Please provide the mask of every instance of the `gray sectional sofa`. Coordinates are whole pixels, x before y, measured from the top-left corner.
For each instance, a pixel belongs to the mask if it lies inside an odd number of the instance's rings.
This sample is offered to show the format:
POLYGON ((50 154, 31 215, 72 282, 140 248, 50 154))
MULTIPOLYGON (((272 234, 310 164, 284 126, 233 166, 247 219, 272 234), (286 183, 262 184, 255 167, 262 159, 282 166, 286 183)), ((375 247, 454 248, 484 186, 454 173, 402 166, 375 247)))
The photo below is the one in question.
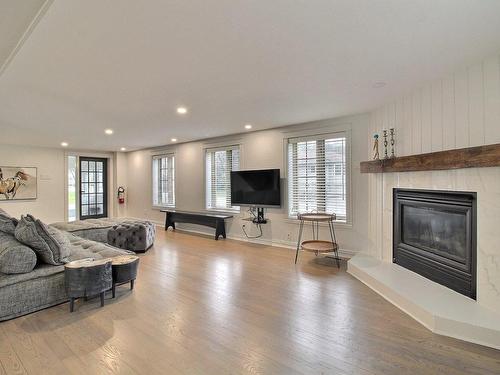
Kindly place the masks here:
MULTIPOLYGON (((7 320, 68 301, 65 289, 64 278, 64 264, 70 261, 88 258, 100 259, 133 253, 130 251, 117 248, 104 243, 81 237, 69 232, 45 225, 29 215, 18 220, 9 216, 6 212, 0 209, 0 321, 7 320)), ((89 229, 85 233, 89 238, 105 239, 97 229, 95 234, 89 229)))

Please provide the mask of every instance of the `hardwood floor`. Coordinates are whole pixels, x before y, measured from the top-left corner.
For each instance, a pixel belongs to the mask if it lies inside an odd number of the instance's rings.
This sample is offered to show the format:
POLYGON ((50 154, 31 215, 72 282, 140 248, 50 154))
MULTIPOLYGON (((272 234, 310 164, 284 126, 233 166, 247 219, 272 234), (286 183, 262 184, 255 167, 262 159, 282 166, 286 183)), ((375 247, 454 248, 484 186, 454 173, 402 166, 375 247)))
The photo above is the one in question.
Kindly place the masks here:
POLYGON ((133 293, 125 286, 117 287, 117 298, 113 300, 108 293, 105 308, 99 308, 99 299, 75 302, 75 313, 69 314, 68 303, 0 324, 0 374, 98 374, 109 373, 132 374, 441 374, 500 374, 500 351, 435 335, 345 272, 345 264, 341 270, 316 263, 312 254, 301 253, 298 264, 294 265, 294 251, 227 240, 214 241, 210 238, 181 233, 165 232, 159 230, 154 248, 141 257, 138 277, 133 293))

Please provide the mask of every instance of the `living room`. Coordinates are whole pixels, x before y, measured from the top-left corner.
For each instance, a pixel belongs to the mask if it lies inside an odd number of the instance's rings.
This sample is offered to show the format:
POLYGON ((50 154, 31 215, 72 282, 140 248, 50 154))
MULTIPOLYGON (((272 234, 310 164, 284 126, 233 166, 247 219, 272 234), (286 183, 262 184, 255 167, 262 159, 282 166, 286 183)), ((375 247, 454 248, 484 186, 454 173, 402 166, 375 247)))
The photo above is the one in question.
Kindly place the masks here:
POLYGON ((71 2, 33 0, 0 3, 0 373, 169 373, 500 374, 500 255, 498 227, 500 204, 500 4, 495 1, 399 1, 225 2, 71 2))

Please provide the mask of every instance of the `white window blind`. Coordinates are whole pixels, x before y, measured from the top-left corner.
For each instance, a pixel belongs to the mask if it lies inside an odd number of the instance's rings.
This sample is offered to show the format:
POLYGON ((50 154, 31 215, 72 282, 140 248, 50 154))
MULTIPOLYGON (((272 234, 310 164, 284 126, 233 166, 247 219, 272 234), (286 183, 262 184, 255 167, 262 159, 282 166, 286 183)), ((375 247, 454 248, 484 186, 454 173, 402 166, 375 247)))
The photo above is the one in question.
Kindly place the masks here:
POLYGON ((299 213, 312 212, 319 212, 336 213, 338 221, 347 221, 347 183, 346 142, 347 138, 345 133, 338 133, 334 135, 305 137, 301 138, 289 139, 288 144, 288 193, 289 217, 295 216, 299 213))
POLYGON ((230 146, 219 148, 206 150, 206 209, 225 209, 236 210, 240 208, 231 206, 231 197, 230 172, 239 170, 240 160, 240 155, 239 146, 230 146))
POLYGON ((167 154, 165 155, 153 156, 153 169, 152 173, 153 183, 153 206, 166 207, 175 207, 175 183, 174 179, 175 173, 175 156, 172 154, 167 154))

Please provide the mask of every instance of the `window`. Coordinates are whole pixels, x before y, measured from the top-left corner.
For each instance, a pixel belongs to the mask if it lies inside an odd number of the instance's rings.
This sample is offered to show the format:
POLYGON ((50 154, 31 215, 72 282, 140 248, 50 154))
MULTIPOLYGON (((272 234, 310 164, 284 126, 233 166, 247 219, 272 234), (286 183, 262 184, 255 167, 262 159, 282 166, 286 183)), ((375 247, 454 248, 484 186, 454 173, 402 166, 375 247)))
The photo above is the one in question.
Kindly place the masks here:
POLYGON ((175 207, 175 186, 174 182, 175 168, 175 157, 172 153, 167 155, 159 155, 153 157, 153 206, 164 207, 175 207))
POLYGON ((239 164, 240 155, 239 146, 231 146, 227 147, 206 150, 206 209, 220 209, 239 210, 239 207, 233 207, 231 204, 231 197, 230 174, 231 171, 239 170, 239 164))
POLYGON ((289 216, 295 216, 299 213, 310 212, 319 212, 336 213, 338 221, 347 221, 347 202, 348 196, 347 181, 346 144, 347 138, 345 133, 338 133, 333 135, 319 136, 289 139, 288 144, 288 194, 289 216))

